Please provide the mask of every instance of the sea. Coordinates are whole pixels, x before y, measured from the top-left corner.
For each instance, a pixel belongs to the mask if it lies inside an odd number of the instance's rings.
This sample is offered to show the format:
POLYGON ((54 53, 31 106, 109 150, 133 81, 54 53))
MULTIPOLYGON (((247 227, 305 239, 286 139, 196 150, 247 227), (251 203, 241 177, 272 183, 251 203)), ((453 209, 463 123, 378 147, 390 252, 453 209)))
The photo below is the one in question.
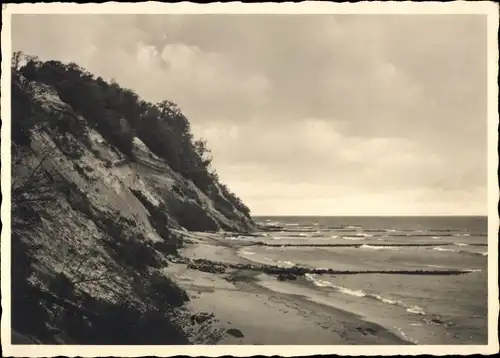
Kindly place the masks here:
POLYGON ((368 321, 388 329, 413 344, 487 344, 488 292, 487 273, 488 251, 487 217, 274 217, 254 217, 261 228, 258 240, 271 246, 252 246, 244 249, 240 254, 253 262, 291 267, 330 268, 345 273, 332 275, 321 275, 307 274, 305 278, 308 296, 337 308, 357 315, 368 321))

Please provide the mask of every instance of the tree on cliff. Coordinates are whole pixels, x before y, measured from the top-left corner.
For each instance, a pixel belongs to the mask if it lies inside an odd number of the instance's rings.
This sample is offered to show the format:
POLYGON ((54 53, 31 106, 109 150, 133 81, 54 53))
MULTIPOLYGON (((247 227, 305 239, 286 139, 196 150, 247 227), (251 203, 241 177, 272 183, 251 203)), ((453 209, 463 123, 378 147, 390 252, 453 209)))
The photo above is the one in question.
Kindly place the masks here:
MULTIPOLYGON (((109 83, 101 77, 96 77, 85 69, 74 63, 65 64, 59 61, 41 61, 36 57, 16 52, 12 59, 12 68, 29 81, 40 82, 55 88, 60 98, 87 119, 92 126, 107 140, 126 155, 133 156, 133 138, 137 136, 157 155, 165 160, 171 168, 189 179, 212 199, 221 200, 215 188, 219 182, 217 174, 210 167, 212 158, 205 140, 193 138, 189 121, 176 104, 168 99, 155 104, 140 99, 134 91, 122 87, 112 79, 109 83)), ((248 215, 249 209, 226 187, 222 185, 223 195, 238 208, 248 215)))

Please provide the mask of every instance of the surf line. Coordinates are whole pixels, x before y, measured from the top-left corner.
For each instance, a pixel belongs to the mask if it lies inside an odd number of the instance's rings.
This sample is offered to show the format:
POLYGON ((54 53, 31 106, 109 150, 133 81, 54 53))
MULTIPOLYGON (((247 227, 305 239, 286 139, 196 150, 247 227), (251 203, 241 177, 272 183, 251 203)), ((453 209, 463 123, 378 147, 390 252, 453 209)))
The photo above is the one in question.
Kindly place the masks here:
MULTIPOLYGON (((284 244, 273 244, 261 242, 258 242, 247 246, 254 246, 281 247, 356 247, 358 248, 363 246, 365 244, 302 244, 294 244, 290 243, 284 244)), ((440 242, 439 244, 433 243, 421 243, 399 244, 394 244, 388 243, 384 244, 370 243, 369 246, 380 247, 426 247, 441 246, 456 245, 452 242, 440 242)))

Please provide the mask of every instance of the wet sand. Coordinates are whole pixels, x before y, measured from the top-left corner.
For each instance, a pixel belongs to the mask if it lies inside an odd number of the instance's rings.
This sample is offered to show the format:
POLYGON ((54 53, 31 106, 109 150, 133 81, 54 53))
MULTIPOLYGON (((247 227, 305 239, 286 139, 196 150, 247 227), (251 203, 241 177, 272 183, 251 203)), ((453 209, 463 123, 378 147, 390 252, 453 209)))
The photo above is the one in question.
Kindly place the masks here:
MULTIPOLYGON (((194 312, 212 312, 217 320, 213 327, 225 332, 218 344, 281 345, 344 345, 363 344, 372 345, 409 344, 397 335, 378 325, 364 321, 361 317, 334 307, 315 302, 300 294, 300 280, 294 283, 278 281, 276 277, 249 270, 228 269, 223 273, 203 272, 189 267, 184 263, 172 263, 165 271, 181 286, 186 289, 191 299, 188 309, 194 312)), ((184 257, 191 259, 205 259, 218 262, 245 264, 249 261, 237 256, 237 250, 249 243, 244 241, 224 239, 214 234, 190 234, 189 242, 181 252, 184 257)))

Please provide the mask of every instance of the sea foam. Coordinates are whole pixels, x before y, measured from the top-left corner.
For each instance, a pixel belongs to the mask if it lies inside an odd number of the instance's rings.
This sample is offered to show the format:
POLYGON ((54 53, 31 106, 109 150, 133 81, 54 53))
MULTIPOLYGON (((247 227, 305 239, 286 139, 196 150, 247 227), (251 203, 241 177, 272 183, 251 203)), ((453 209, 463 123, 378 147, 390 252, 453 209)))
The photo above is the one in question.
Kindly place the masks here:
POLYGON ((306 279, 312 282, 315 286, 320 287, 327 287, 335 289, 338 292, 351 296, 361 298, 367 298, 376 300, 385 304, 393 305, 398 306, 406 310, 408 313, 420 315, 424 315, 427 313, 421 307, 414 305, 408 305, 401 301, 381 296, 382 295, 367 293, 361 290, 350 289, 342 286, 338 286, 329 281, 321 280, 317 279, 314 274, 305 274, 306 279))
POLYGON ((439 247, 435 247, 432 249, 436 251, 449 252, 458 252, 458 250, 450 249, 439 247))
POLYGON ((367 249, 380 250, 398 250, 398 247, 392 246, 373 246, 366 244, 364 244, 359 247, 361 248, 367 249))
POLYGON ((342 239, 349 240, 362 240, 366 239, 364 237, 356 236, 352 237, 354 236, 343 236, 342 239))
POLYGON ((354 236, 361 237, 373 237, 373 235, 366 233, 358 233, 354 236))
MULTIPOLYGON (((486 252, 476 252, 459 250, 443 248, 441 247, 433 247, 433 250, 437 251, 446 252, 452 252, 464 254, 475 255, 487 256, 489 254, 486 252)), ((465 246, 463 245, 457 245, 460 246, 465 246)), ((469 245, 464 245, 467 246, 469 245)))

